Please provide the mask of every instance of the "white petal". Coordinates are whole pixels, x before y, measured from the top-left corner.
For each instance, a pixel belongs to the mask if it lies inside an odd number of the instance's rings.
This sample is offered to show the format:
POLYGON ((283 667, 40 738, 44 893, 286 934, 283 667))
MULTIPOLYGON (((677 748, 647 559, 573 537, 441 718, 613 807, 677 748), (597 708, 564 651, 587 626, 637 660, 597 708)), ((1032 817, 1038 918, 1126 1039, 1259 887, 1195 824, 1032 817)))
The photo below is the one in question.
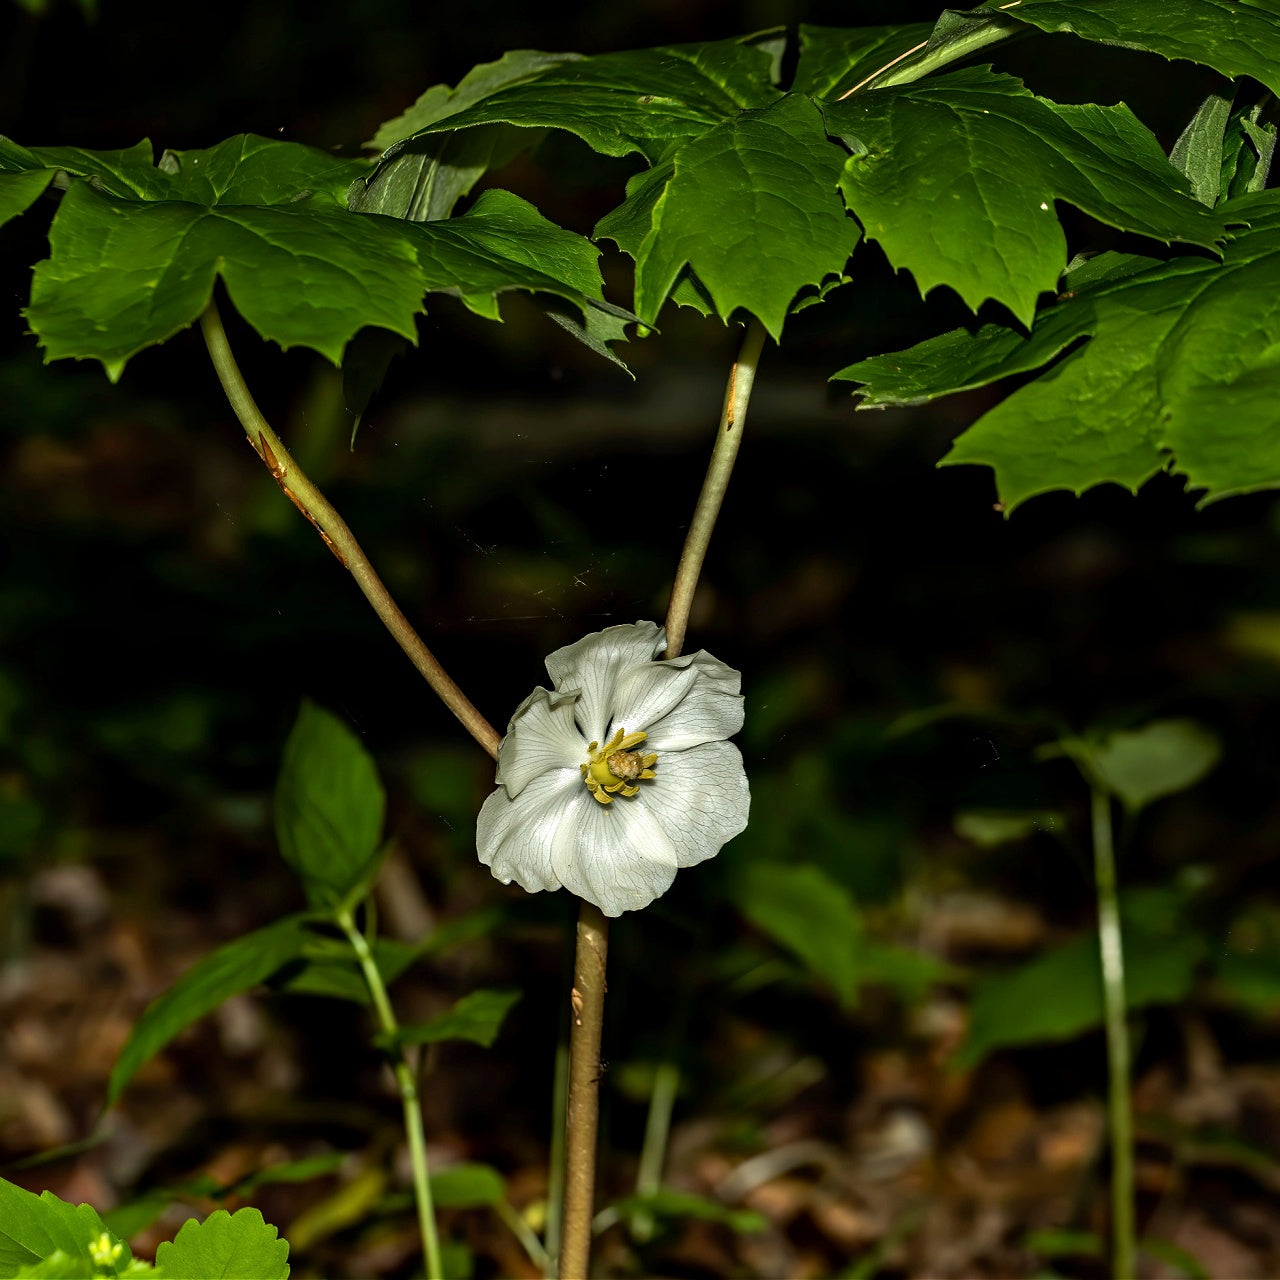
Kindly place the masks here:
POLYGON ((557 889, 561 884, 552 867, 552 847, 558 829, 564 822, 570 822, 581 804, 600 807, 583 785, 577 768, 543 774, 534 780, 513 800, 501 785, 485 800, 477 819, 477 850, 480 861, 491 868, 495 877, 507 884, 514 880, 529 892, 557 889))
POLYGON ((750 804, 749 787, 739 750, 728 742, 712 742, 686 750, 660 755, 655 780, 644 783, 633 804, 643 803, 670 840, 676 852, 678 867, 690 867, 715 855, 723 845, 747 827, 750 804))
POLYGON ((619 797, 607 806, 591 800, 591 808, 574 812, 573 820, 562 823, 556 834, 552 856, 555 873, 565 888, 599 907, 608 916, 616 916, 625 911, 642 909, 668 889, 675 879, 679 853, 651 812, 633 799, 619 797))
POLYGON ((665 630, 650 621, 604 629, 556 651, 546 659, 546 666, 557 691, 578 691, 581 696, 574 713, 584 736, 589 740, 604 742, 614 706, 614 686, 621 675, 635 665, 649 662, 666 648, 665 630))
POLYGON ((613 720, 608 732, 622 726, 631 731, 642 729, 648 734, 647 748, 658 752, 680 750, 729 737, 742 728, 744 713, 740 673, 703 651, 666 662, 649 662, 632 668, 619 679, 614 691, 613 720))
POLYGON ((587 745, 574 723, 575 694, 550 693, 539 686, 521 705, 514 714, 498 750, 496 780, 514 800, 534 778, 547 771, 577 767, 587 759, 587 745))
POLYGON ((679 852, 651 811, 622 796, 606 807, 592 798, 576 770, 537 777, 514 801, 501 786, 485 800, 477 820, 478 857, 503 884, 515 881, 529 893, 564 887, 599 907, 607 916, 644 907, 669 888, 676 874, 679 852))

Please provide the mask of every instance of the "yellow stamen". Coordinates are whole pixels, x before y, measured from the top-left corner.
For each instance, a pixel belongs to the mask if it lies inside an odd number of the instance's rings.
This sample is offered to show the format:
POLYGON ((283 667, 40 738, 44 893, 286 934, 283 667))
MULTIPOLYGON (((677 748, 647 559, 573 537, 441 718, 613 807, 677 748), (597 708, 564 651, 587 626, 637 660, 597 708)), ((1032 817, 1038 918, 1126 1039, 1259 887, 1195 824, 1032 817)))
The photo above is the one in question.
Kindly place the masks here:
POLYGON ((633 796, 639 792, 639 781, 655 778, 654 768, 658 758, 656 753, 641 754, 633 749, 648 737, 644 732, 628 733, 621 727, 603 748, 595 740, 588 745, 589 759, 580 768, 584 782, 593 797, 602 804, 611 804, 615 794, 633 796))

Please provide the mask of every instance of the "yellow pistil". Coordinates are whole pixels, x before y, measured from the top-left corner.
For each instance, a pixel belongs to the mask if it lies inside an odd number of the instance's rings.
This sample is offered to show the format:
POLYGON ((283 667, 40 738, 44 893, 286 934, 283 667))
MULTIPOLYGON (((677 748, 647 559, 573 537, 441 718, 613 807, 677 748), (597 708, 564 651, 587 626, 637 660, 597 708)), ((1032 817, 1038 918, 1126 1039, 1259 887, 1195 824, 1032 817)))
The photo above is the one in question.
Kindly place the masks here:
POLYGON ((621 727, 604 747, 594 741, 589 744, 589 760, 580 766, 584 782, 593 797, 602 804, 611 804, 615 793, 633 797, 639 790, 639 781, 657 777, 653 770, 658 758, 656 753, 643 754, 632 749, 645 741, 647 735, 643 732, 626 733, 621 727))

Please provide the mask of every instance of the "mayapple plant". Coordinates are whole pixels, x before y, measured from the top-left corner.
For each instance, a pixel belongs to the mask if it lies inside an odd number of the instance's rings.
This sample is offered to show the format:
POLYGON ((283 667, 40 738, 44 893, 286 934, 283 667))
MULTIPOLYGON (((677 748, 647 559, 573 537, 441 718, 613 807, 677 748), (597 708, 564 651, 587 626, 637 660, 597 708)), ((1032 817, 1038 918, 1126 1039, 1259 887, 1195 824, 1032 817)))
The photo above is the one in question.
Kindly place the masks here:
MULTIPOLYGON (((206 150, 153 152, 148 142, 111 152, 0 141, 0 222, 55 194, 49 257, 36 264, 25 317, 48 359, 97 359, 114 381, 134 355, 197 324, 231 405, 260 459, 360 588, 406 654, 482 748, 497 760, 496 788, 477 818, 478 855, 499 879, 535 892, 563 887, 582 899, 573 991, 563 1235, 529 1246, 563 1277, 586 1277, 591 1233, 598 1064, 608 917, 642 908, 746 826, 749 788, 732 736, 743 723, 738 673, 704 652, 682 656, 691 601, 739 446, 763 345, 781 342, 789 316, 857 280, 868 241, 924 292, 946 285, 974 312, 972 322, 899 351, 859 357, 831 375, 856 385, 862 408, 916 404, 1016 376, 1022 385, 964 431, 943 461, 991 466, 1004 511, 1046 491, 1115 483, 1133 491, 1158 472, 1176 472, 1206 502, 1279 484, 1280 196, 1267 188, 1280 83, 1280 2, 1266 0, 1009 0, 943 12, 935 24, 799 29, 795 49, 781 30, 706 43, 588 56, 516 51, 426 93, 372 139, 373 159, 346 159, 294 143, 239 135, 206 150), (556 321, 607 360, 629 331, 654 332, 669 301, 743 329, 706 475, 676 573, 666 622, 607 628, 548 657, 553 690, 535 689, 500 738, 409 625, 354 535, 258 410, 220 320, 220 293, 263 340, 311 349, 343 367, 351 408, 359 415, 395 350, 414 342, 427 294, 450 293, 479 316, 498 320, 502 292, 534 293, 556 321), (1068 66, 1099 42, 1197 63, 1219 76, 1168 153, 1128 106, 1055 103, 986 61, 1014 41, 1035 39, 1068 66), (456 213, 480 180, 551 131, 566 130, 606 157, 640 156, 645 165, 588 237, 553 224, 519 196, 492 186, 456 213), (635 262, 630 307, 605 300, 597 258, 609 241, 635 262), (1127 239, 1071 246, 1057 211, 1065 203, 1127 239)), ((255 938, 198 1000, 149 1011, 124 1056, 131 1071, 190 1018, 325 945, 350 949, 379 1018, 405 1108, 428 1274, 441 1275, 412 1062, 384 989, 403 962, 356 923, 379 863, 380 814, 328 848, 313 817, 341 798, 314 788, 281 827, 282 850, 305 880, 311 913, 255 938)), ((1113 1146, 1128 1147, 1123 961, 1103 789, 1094 787, 1103 913, 1113 1146)), ((1130 1162, 1113 1163, 1113 1267, 1117 1277, 1136 1274, 1130 1162)))

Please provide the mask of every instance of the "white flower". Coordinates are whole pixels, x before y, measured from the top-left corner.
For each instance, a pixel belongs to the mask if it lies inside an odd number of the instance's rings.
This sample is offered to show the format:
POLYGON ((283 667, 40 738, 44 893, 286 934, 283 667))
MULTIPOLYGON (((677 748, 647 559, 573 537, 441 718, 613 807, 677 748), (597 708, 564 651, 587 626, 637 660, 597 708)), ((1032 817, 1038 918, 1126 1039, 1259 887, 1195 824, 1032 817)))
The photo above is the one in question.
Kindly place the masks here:
POLYGON ((529 892, 567 888, 611 916, 646 906, 671 886, 677 870, 709 859, 746 827, 750 797, 740 751, 725 740, 743 726, 741 674, 703 651, 666 661, 655 660, 666 647, 665 630, 650 621, 605 628, 551 654, 545 661, 555 692, 539 687, 516 709, 497 754, 497 788, 483 804, 477 823, 478 856, 504 884, 514 880, 529 892))

